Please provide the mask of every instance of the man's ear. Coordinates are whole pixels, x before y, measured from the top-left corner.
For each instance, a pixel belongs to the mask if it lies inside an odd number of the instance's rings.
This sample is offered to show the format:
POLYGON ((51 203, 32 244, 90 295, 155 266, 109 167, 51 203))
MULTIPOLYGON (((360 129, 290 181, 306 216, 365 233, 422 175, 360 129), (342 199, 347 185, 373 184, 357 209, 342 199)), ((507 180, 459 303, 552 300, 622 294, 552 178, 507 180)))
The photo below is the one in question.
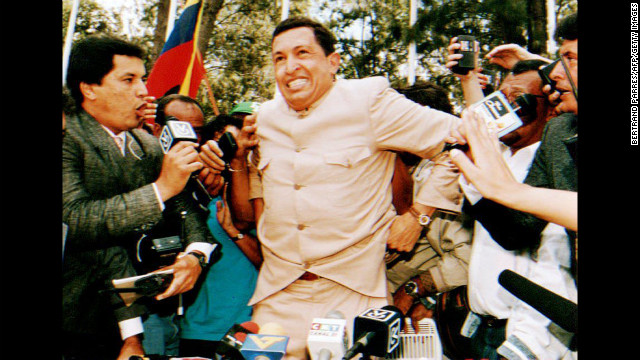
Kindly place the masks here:
POLYGON ((93 85, 84 82, 80 82, 79 88, 85 99, 94 100, 95 100, 96 96, 96 94, 93 89, 93 85))
POLYGON ((331 72, 333 75, 337 74, 338 70, 340 66, 341 59, 340 55, 336 52, 334 52, 327 56, 331 67, 331 72))

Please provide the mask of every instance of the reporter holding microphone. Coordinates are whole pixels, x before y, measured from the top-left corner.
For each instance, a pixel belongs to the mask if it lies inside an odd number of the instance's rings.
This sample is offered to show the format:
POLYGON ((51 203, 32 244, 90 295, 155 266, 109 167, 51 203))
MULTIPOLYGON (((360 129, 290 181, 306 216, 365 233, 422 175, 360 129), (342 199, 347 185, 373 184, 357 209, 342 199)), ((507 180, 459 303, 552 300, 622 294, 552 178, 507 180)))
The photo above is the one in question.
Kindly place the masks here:
MULTIPOLYGON (((171 224, 180 224, 180 212, 186 211, 186 243, 188 251, 200 252, 206 259, 214 246, 214 241, 196 205, 183 195, 182 191, 192 172, 202 168, 193 144, 185 143, 176 144, 165 156, 157 139, 139 128, 153 109, 144 81, 145 71, 142 49, 123 40, 105 36, 92 36, 75 43, 70 56, 67 83, 79 111, 66 119, 66 132, 62 146, 62 168, 63 172, 62 209, 63 220, 68 226, 63 267, 63 337, 62 346, 64 355, 96 359, 128 359, 129 355, 144 354, 141 334, 145 331, 139 318, 147 311, 137 303, 127 308, 118 294, 99 292, 115 279, 138 275, 129 254, 137 239, 151 230, 171 228, 171 224)), ((199 258, 191 253, 176 260, 170 267, 174 270, 174 280, 163 294, 158 295, 159 300, 191 290, 202 270, 199 258)))

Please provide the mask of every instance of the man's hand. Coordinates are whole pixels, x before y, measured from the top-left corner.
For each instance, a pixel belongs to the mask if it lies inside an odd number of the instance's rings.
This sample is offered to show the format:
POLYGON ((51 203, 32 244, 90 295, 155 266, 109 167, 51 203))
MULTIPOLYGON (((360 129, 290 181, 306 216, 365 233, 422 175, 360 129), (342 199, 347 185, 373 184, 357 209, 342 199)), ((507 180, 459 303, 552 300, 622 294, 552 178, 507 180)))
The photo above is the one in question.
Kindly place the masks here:
POLYGON ((464 111, 462 115, 462 123, 458 130, 457 136, 463 137, 469 144, 470 157, 466 156, 456 149, 450 151, 451 160, 463 173, 466 179, 473 184, 484 197, 493 200, 502 192, 509 193, 517 192, 521 184, 514 179, 500 152, 498 139, 495 134, 489 134, 487 127, 483 120, 478 117, 474 116, 472 112, 464 111))
POLYGON ((257 127, 255 123, 256 121, 256 114, 248 115, 244 118, 243 126, 236 137, 236 141, 238 148, 236 154, 236 158, 245 159, 249 151, 254 148, 258 145, 258 141, 256 133, 257 127))
POLYGON ((229 236, 234 237, 238 235, 239 233, 238 229, 234 226, 232 217, 227 203, 226 197, 227 196, 223 195, 223 201, 218 200, 216 204, 217 210, 217 214, 216 212, 217 219, 221 226, 229 236))
POLYGON ((433 310, 429 310, 422 305, 419 301, 410 311, 408 315, 411 319, 411 323, 415 333, 419 333, 419 321, 425 318, 433 318, 433 310))
POLYGON ((181 141, 172 147, 167 154, 164 155, 161 172, 155 183, 164 202, 181 192, 184 188, 192 173, 197 170, 201 169, 203 166, 199 160, 198 153, 195 149, 198 144, 186 141, 181 141))
POLYGON ((531 53, 517 44, 504 44, 495 47, 485 56, 491 64, 496 64, 508 70, 510 70, 518 61, 525 60, 540 60, 548 62, 552 62, 550 60, 539 55, 531 53))
POLYGON ((399 251, 408 252, 412 250, 420 236, 423 227, 419 224, 415 218, 410 212, 407 212, 402 215, 397 215, 390 228, 390 233, 387 242, 387 248, 399 251))
POLYGON ((403 286, 399 287, 393 295, 394 306, 396 306, 405 316, 408 315, 409 311, 414 304, 414 299, 404 291, 404 283, 403 286))
POLYGON ((156 98, 152 96, 147 96, 142 100, 146 101, 146 104, 135 111, 141 121, 148 122, 154 122, 156 117, 157 109, 158 105, 159 104, 155 103, 156 98))
POLYGON ((191 290, 194 286, 202 270, 198 260, 195 256, 187 254, 187 255, 177 258, 174 264, 160 269, 158 271, 173 269, 173 273, 174 277, 173 280, 165 292, 156 296, 156 300, 161 300, 191 290))
POLYGON ((120 353, 117 360, 129 360, 130 356, 137 355, 141 356, 145 355, 139 335, 135 335, 129 337, 124 340, 120 353))
POLYGON ((198 174, 198 178, 202 183, 210 196, 217 196, 225 184, 224 179, 221 175, 220 170, 214 170, 208 167, 204 167, 198 174))
POLYGON ((210 140, 200 147, 200 151, 199 156, 204 166, 220 172, 225 170, 225 162, 221 159, 223 154, 218 146, 217 142, 213 140, 210 140))
MULTIPOLYGON (((458 41, 458 37, 454 37, 450 40, 450 44, 447 49, 449 54, 447 57, 447 61, 445 65, 450 71, 454 65, 458 65, 458 60, 462 58, 463 54, 459 53, 455 53, 456 50, 460 49, 461 45, 458 41)), ((477 77, 479 73, 483 70, 479 65, 474 70, 470 71, 466 74, 459 74, 452 72, 453 75, 461 79, 461 81, 469 81, 477 77)), ((485 74, 483 77, 485 87, 487 78, 485 74)), ((476 64, 480 65, 477 58, 476 59, 476 64)))

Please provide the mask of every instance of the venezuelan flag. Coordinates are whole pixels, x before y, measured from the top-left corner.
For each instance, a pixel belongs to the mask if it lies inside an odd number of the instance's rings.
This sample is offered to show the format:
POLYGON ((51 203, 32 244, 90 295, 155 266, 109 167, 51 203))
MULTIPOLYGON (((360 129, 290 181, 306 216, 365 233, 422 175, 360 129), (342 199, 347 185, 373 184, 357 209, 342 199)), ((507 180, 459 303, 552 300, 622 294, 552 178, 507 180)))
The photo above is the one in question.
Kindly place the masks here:
POLYGON ((168 93, 178 93, 195 98, 201 81, 205 74, 202 58, 198 50, 198 36, 202 14, 202 1, 188 0, 182 13, 175 25, 159 56, 150 73, 146 84, 150 95, 159 98, 168 93))

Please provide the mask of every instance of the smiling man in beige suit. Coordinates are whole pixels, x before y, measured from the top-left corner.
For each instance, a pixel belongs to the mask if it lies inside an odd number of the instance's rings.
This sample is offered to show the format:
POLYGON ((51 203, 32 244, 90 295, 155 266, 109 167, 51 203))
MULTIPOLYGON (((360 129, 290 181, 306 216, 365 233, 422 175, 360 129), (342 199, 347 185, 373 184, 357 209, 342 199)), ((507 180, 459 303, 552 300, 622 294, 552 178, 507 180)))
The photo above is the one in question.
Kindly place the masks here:
POLYGON ((306 340, 313 317, 323 317, 331 310, 340 310, 346 316, 349 337, 353 337, 353 318, 369 307, 378 308, 388 304, 384 260, 385 248, 413 247, 412 236, 403 234, 403 222, 415 220, 430 209, 458 207, 460 199, 452 173, 448 167, 441 169, 440 181, 435 181, 420 194, 412 212, 398 217, 391 201, 391 181, 397 151, 410 152, 425 158, 432 158, 444 148, 443 140, 460 120, 454 116, 414 103, 390 88, 387 80, 381 77, 353 80, 336 79, 341 56, 334 50, 335 38, 326 28, 311 19, 290 18, 277 25, 272 40, 272 59, 280 95, 262 105, 256 119, 259 160, 257 167, 262 177, 264 211, 258 222, 258 233, 262 246, 264 258, 255 293, 250 303, 254 305, 253 320, 260 325, 270 322, 281 324, 290 337, 287 358, 306 359, 306 340))

